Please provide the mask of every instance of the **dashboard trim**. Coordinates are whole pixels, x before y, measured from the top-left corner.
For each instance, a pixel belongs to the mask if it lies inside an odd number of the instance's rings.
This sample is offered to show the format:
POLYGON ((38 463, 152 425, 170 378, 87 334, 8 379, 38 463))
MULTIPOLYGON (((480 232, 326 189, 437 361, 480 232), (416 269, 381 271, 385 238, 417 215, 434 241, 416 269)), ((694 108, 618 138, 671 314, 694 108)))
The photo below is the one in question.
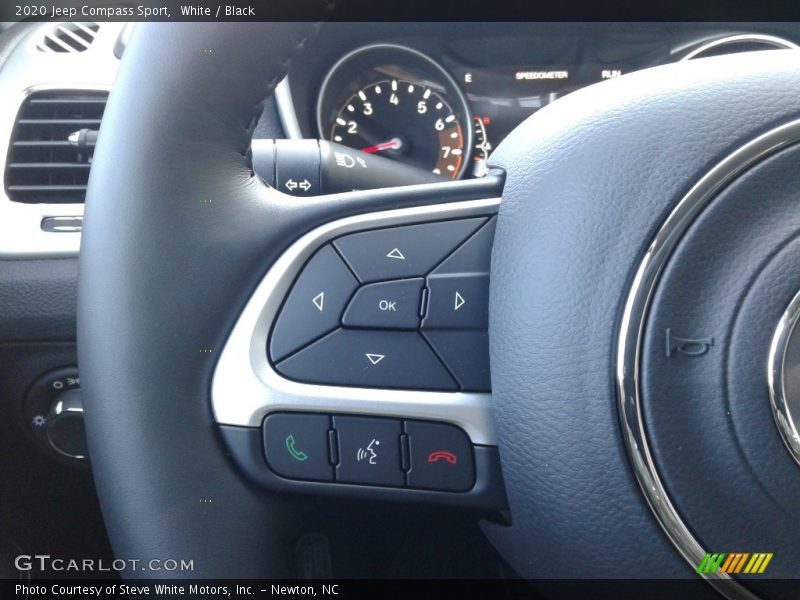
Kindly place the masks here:
MULTIPOLYGON (((22 102, 31 91, 47 89, 110 91, 119 65, 119 60, 115 54, 121 34, 128 24, 124 23, 102 22, 92 45, 86 51, 78 53, 45 53, 37 51, 36 45, 48 23, 32 30, 10 55, 0 70, 0 108, 8 118, 0 121, 0 160, 5 164, 15 120, 22 102)), ((21 259, 77 256, 80 244, 80 232, 45 232, 41 230, 41 220, 46 217, 83 216, 83 204, 28 204, 13 202, 8 198, 4 186, 0 193, 0 257, 21 259)), ((291 139, 303 139, 303 135, 293 99, 288 75, 276 86, 275 95, 279 117, 286 136, 291 139)), ((800 49, 798 45, 784 38, 766 34, 745 33, 721 37, 702 44, 681 60, 687 60, 710 48, 737 41, 757 41, 785 48, 800 49)))

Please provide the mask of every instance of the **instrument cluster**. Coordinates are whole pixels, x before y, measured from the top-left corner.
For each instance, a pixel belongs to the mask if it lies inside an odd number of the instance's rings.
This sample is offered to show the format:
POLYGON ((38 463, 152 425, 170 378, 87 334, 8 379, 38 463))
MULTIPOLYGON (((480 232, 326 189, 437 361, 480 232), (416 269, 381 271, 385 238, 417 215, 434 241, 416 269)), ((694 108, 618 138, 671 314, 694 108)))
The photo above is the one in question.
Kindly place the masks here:
POLYGON ((444 179, 481 177, 486 173, 489 154, 517 125, 535 112, 575 90, 651 66, 735 52, 774 49, 799 49, 789 38, 761 33, 714 32, 669 34, 627 27, 609 32, 590 28, 573 35, 551 35, 539 29, 527 38, 519 26, 509 35, 505 32, 484 36, 460 30, 451 36, 443 26, 440 38, 417 44, 408 39, 387 42, 380 39, 353 48, 351 41, 337 59, 301 71, 319 69, 321 85, 297 69, 290 71, 291 90, 279 105, 282 118, 289 109, 304 117, 305 137, 318 137, 424 169, 444 179))

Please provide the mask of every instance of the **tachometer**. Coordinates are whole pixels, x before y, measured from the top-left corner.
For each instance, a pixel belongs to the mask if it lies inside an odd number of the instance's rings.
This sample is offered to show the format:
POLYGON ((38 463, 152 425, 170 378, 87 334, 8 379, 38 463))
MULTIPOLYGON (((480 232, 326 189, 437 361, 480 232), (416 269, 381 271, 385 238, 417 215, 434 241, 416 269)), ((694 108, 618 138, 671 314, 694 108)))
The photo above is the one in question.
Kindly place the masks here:
POLYGON ((375 45, 354 51, 334 66, 324 82, 318 105, 318 123, 322 137, 366 152, 374 153, 425 169, 444 178, 453 179, 460 177, 465 171, 472 148, 473 131, 466 100, 451 77, 433 60, 415 50, 395 45, 375 45))
POLYGON ((386 79, 367 85, 348 99, 339 111, 331 129, 329 139, 366 152, 379 154, 431 170, 434 174, 454 178, 461 174, 465 151, 464 135, 458 119, 453 110, 440 94, 425 86, 400 79, 386 79))

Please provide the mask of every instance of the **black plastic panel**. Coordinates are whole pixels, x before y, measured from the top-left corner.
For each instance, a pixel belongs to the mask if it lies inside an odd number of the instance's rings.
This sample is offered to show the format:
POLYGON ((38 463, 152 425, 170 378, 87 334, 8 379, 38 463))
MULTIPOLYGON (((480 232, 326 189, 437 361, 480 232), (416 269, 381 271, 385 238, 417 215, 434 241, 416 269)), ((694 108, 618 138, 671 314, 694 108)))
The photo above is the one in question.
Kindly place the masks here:
POLYGON ((488 310, 489 278, 488 274, 476 274, 470 273, 462 275, 449 275, 429 276, 428 281, 429 296, 426 315, 422 325, 423 329, 479 329, 486 330, 488 326, 488 310))
POLYGON ((277 319, 268 347, 277 371, 290 379, 310 383, 395 389, 489 391, 488 322, 489 265, 496 218, 479 217, 363 231, 343 236, 320 249, 301 271, 277 319), (421 329, 432 335, 423 337, 416 333, 421 329))
POLYGON ((405 432, 408 440, 409 454, 409 471, 407 475, 408 487, 458 492, 468 490, 474 485, 473 456, 470 440, 461 429, 448 424, 409 420, 405 422, 405 432))
POLYGON ((0 341, 65 341, 74 340, 76 335, 76 309, 78 266, 77 259, 42 260, 0 260, 0 305, 2 309, 0 320, 0 341))
POLYGON ((341 482, 371 485, 404 486, 405 476, 401 462, 401 437, 402 425, 399 419, 378 418, 357 416, 333 416, 333 423, 338 439, 338 464, 336 468, 336 481, 341 482))
POLYGON ((324 383, 337 385, 385 388, 441 390, 457 390, 458 386, 418 332, 410 332, 340 329, 276 365, 279 372, 292 379, 316 383, 324 383))
POLYGON ((427 331, 422 334, 458 382, 462 390, 467 391, 489 392, 491 388, 488 332, 476 330, 466 331, 442 330, 440 331, 427 331))
POLYGON ((470 439, 462 429, 448 423, 359 415, 333 415, 298 412, 268 414, 262 426, 265 458, 270 469, 284 478, 304 481, 334 481, 368 486, 401 487, 465 493, 475 485, 473 449, 470 439))
POLYGON ((325 246, 312 257, 295 283, 276 322, 271 338, 270 351, 273 360, 280 360, 291 353, 337 327, 343 310, 358 284, 348 269, 331 246, 325 246))
POLYGON ((434 270, 430 275, 435 276, 446 274, 483 273, 489 274, 491 265, 491 255, 496 227, 497 218, 493 217, 434 270))
POLYGON ((272 414, 265 419, 263 427, 265 454, 269 467, 284 477, 308 480, 333 480, 333 473, 328 445, 330 422, 328 415, 304 414, 272 414))
POLYGON ((424 283, 422 278, 409 279, 381 282, 366 285, 361 287, 353 298, 344 314, 342 321, 343 326, 352 327, 390 329, 405 329, 414 330, 418 329, 420 322, 420 316, 421 294, 424 283))
POLYGON ((428 273, 479 227, 486 219, 480 218, 458 220, 382 229, 353 234, 341 238, 333 242, 361 282, 366 282, 422 276, 428 273))
MULTIPOLYGON (((22 548, 37 548, 37 552, 54 556, 89 556, 108 561, 113 560, 95 493, 91 471, 74 460, 63 458, 48 449, 37 439, 32 422, 27 419, 25 400, 33 382, 43 374, 77 363, 75 343, 18 344, 0 344, 0 437, 6 450, 0 457, 0 480, 9 484, 0 486, 0 530, 6 540, 13 540, 22 548)), ((59 576, 51 572, 46 576, 59 576)))
POLYGON ((250 480, 264 487, 278 492, 295 493, 405 502, 417 502, 495 511, 507 508, 498 452, 495 446, 474 446, 475 485, 468 491, 459 493, 431 490, 359 485, 355 484, 292 480, 281 477, 270 470, 265 461, 261 429, 220 425, 218 429, 225 442, 235 463, 250 480))

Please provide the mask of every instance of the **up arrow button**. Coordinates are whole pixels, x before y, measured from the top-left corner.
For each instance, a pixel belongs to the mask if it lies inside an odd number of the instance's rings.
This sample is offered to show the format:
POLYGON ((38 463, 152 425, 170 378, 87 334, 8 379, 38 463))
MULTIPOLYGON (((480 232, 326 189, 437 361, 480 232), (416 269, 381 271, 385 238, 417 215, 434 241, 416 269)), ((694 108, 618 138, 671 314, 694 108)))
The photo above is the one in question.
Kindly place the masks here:
MULTIPOLYGON (((422 277, 431 272, 466 239, 478 229, 487 219, 482 217, 403 226, 372 230, 346 235, 334 241, 334 245, 362 283, 366 283, 422 277)), ((452 295, 449 300, 452 308, 452 295)))

